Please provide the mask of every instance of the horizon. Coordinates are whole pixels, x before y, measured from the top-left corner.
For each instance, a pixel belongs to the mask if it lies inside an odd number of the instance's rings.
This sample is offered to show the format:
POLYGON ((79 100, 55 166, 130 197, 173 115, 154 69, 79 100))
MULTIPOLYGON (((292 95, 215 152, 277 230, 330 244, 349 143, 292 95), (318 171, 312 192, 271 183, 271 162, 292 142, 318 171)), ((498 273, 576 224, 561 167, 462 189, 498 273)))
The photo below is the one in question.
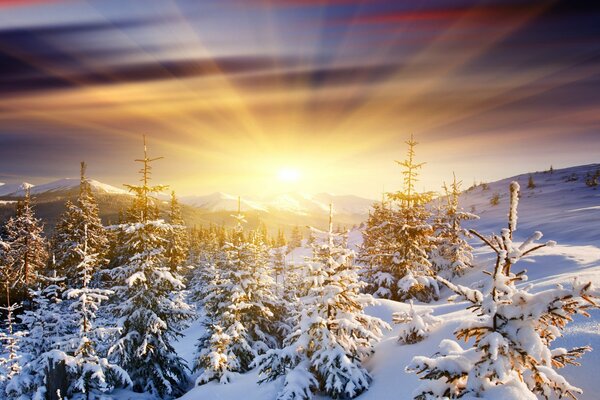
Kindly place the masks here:
MULTIPOLYGON (((273 197, 289 194, 295 194, 305 196, 329 195, 338 197, 353 196, 362 199, 377 202, 381 200, 381 196, 383 192, 379 194, 379 198, 363 196, 352 193, 324 192, 311 193, 311 192, 289 190, 261 195, 251 194, 239 194, 220 190, 215 191, 184 194, 175 193, 178 199, 198 197, 208 197, 217 194, 228 196, 235 198, 240 197, 243 199, 255 201, 267 200, 273 197)), ((525 171, 496 179, 477 181, 467 185, 463 181, 462 192, 466 192, 470 187, 480 185, 484 183, 488 184, 492 184, 499 181, 513 179, 524 175, 542 173, 547 172, 551 166, 554 172, 592 166, 600 166, 600 162, 595 163, 589 163, 566 166, 557 166, 551 165, 547 168, 533 171, 525 171)), ((26 180, 11 182, 4 182, 0 181, 0 190, 4 185, 21 184, 29 184, 34 187, 59 182, 63 180, 71 180, 76 182, 80 182, 80 177, 72 176, 74 177, 65 177, 49 180, 42 181, 36 184, 26 180)), ((115 189, 130 193, 125 186, 127 184, 122 184, 123 188, 109 182, 99 180, 92 176, 86 176, 87 180, 92 180, 102 184, 108 185, 115 189)), ((159 192, 160 195, 169 195, 173 188, 168 187, 163 191, 159 192)), ((434 191, 434 197, 444 196, 441 190, 434 191)), ((386 189, 385 193, 393 193, 394 191, 386 189)), ((404 188, 398 188, 401 192, 404 188)))

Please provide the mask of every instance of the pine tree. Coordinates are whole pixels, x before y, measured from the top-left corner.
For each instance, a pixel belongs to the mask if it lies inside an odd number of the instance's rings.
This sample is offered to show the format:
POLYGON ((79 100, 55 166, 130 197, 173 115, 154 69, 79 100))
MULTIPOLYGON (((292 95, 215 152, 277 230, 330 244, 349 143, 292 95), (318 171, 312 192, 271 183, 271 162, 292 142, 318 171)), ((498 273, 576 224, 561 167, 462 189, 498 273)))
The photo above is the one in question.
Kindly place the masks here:
POLYGON ((261 235, 248 235, 247 239, 243 233, 243 224, 245 220, 238 206, 238 214, 234 215, 237 221, 236 229, 230 242, 225 243, 222 250, 224 256, 220 259, 213 279, 210 283, 204 303, 207 318, 206 333, 199 341, 195 370, 204 370, 195 383, 202 384, 212 380, 218 380, 222 383, 227 383, 232 379, 233 373, 248 371, 254 358, 279 344, 276 315, 280 305, 274 294, 274 282, 269 269, 269 256, 267 247, 262 242, 261 235))
POLYGON ((10 288, 8 282, 5 282, 6 298, 6 306, 0 307, 0 311, 5 312, 6 316, 4 322, 6 332, 0 330, 0 342, 3 356, 0 356, 0 390, 4 391, 6 384, 21 372, 20 357, 20 343, 22 334, 16 330, 15 323, 15 313, 21 306, 17 303, 11 304, 10 295, 10 288))
POLYGON ((288 251, 291 251, 302 246, 302 239, 303 239, 301 231, 298 225, 295 225, 292 230, 291 232, 291 236, 288 245, 288 251))
POLYGON ((367 266, 367 277, 371 292, 381 297, 399 300, 414 298, 423 301, 429 301, 438 297, 438 286, 433 276, 434 272, 428 254, 433 244, 432 239, 433 229, 429 223, 430 213, 425 206, 433 196, 431 192, 419 193, 415 191, 415 184, 418 179, 418 171, 424 164, 414 162, 416 141, 412 138, 406 142, 409 148, 407 160, 396 162, 404 168, 404 191, 387 194, 391 203, 388 207, 383 200, 380 206, 375 206, 368 223, 360 258, 367 266))
POLYGON ((96 314, 102 302, 107 301, 113 292, 109 290, 91 288, 90 284, 94 273, 98 268, 99 261, 98 254, 89 252, 87 237, 87 226, 84 226, 84 239, 83 248, 79 250, 81 262, 77 265, 76 270, 79 276, 79 287, 67 290, 64 297, 75 301, 68 307, 73 313, 74 321, 79 330, 71 343, 75 350, 68 364, 71 384, 69 390, 69 394, 84 393, 89 400, 89 395, 95 391, 106 392, 120 385, 131 385, 132 383, 127 373, 117 365, 109 363, 107 359, 98 356, 96 342, 101 339, 104 329, 95 325, 96 314))
POLYGON ((24 199, 20 200, 17 205, 16 215, 8 220, 5 227, 6 233, 6 237, 9 248, 6 257, 11 262, 7 269, 7 274, 14 293, 19 297, 25 296, 27 288, 33 286, 36 280, 36 273, 46 265, 48 255, 46 240, 42 235, 43 227, 39 219, 36 218, 31 201, 29 188, 26 188, 24 199))
POLYGON ((56 226, 52 244, 52 253, 55 258, 55 262, 52 268, 57 270, 58 275, 67 277, 66 286, 79 286, 77 266, 81 261, 81 251, 84 245, 84 228, 86 232, 88 252, 98 255, 97 265, 99 269, 106 265, 105 257, 108 251, 108 241, 106 231, 99 216, 99 208, 91 190, 91 186, 85 175, 87 165, 81 161, 79 194, 75 203, 67 201, 66 210, 61 216, 56 226))
POLYGON ((111 270, 110 274, 116 285, 113 289, 116 293, 117 304, 113 305, 113 309, 119 319, 120 334, 118 340, 109 350, 109 355, 114 362, 124 368, 131 377, 134 390, 165 398, 180 394, 186 378, 186 362, 176 354, 172 342, 182 335, 177 327, 192 315, 191 307, 172 293, 182 290, 184 286, 179 276, 170 270, 166 252, 169 237, 173 234, 173 227, 162 220, 154 219, 157 215, 157 209, 150 195, 163 190, 165 185, 150 186, 151 163, 160 158, 149 158, 144 137, 144 158, 136 161, 143 163, 140 185, 126 185, 135 195, 133 204, 129 211, 129 217, 132 221, 118 226, 122 239, 118 250, 123 261, 111 270))
POLYGON ((534 182, 533 176, 531 175, 529 175, 527 188, 529 189, 533 189, 537 186, 536 185, 534 182))
POLYGON ((280 376, 285 376, 283 389, 278 395, 277 399, 310 399, 317 390, 336 398, 352 398, 368 389, 371 378, 361 362, 374 351, 374 345, 382 336, 382 329, 389 328, 387 324, 377 318, 364 314, 364 307, 373 302, 372 297, 359 293, 364 285, 358 278, 358 268, 353 262, 354 255, 352 251, 339 245, 340 238, 333 233, 333 226, 330 219, 329 229, 324 243, 316 243, 313 247, 313 256, 310 262, 310 288, 306 296, 301 299, 301 305, 295 317, 295 326, 285 340, 283 349, 270 350, 256 361, 264 378, 261 382, 275 379, 280 376))
POLYGON ((393 221, 395 213, 383 200, 381 203, 375 203, 372 210, 369 213, 365 229, 362 231, 363 239, 359 254, 359 259, 366 267, 362 274, 367 285, 365 290, 380 298, 392 298, 396 292, 395 287, 396 278, 394 257, 396 244, 393 221))
POLYGON ((169 244, 167 248, 167 256, 170 269, 174 273, 179 273, 183 272, 184 264, 187 260, 189 255, 189 244, 188 233, 182 215, 181 208, 173 190, 172 192, 169 213, 169 221, 173 229, 173 233, 169 240, 169 244))
POLYGON ((561 331, 575 314, 587 316, 586 309, 599 307, 597 302, 600 292, 589 283, 582 283, 575 279, 570 287, 562 285, 531 294, 528 287, 517 288, 517 283, 526 281, 525 270, 515 274, 512 267, 522 258, 546 246, 555 245, 551 241, 544 244, 535 244, 543 235, 538 231, 520 245, 513 243, 513 234, 517 227, 517 213, 519 185, 516 181, 510 184, 510 203, 508 227, 502 230, 501 234, 486 238, 477 232, 471 231, 496 253, 496 260, 491 277, 491 286, 483 291, 476 290, 453 284, 441 278, 442 282, 456 293, 455 299, 464 300, 471 304, 467 307, 478 315, 474 321, 465 321, 455 333, 457 339, 473 340, 473 347, 465 350, 454 340, 442 340, 440 350, 432 357, 415 356, 406 370, 419 374, 426 382, 414 392, 417 399, 474 397, 537 399, 536 394, 548 399, 553 393, 560 397, 573 397, 582 390, 571 385, 555 370, 569 364, 578 365, 577 361, 590 347, 580 347, 569 350, 562 348, 550 349, 551 342, 561 335, 561 331))
POLYGON ((55 366, 60 363, 64 366, 69 357, 66 352, 70 350, 70 340, 73 327, 73 321, 70 313, 62 299, 64 277, 57 277, 54 273, 52 277, 42 276, 38 277, 39 288, 29 290, 29 295, 32 304, 31 309, 26 310, 20 317, 22 326, 20 346, 22 357, 21 363, 22 369, 9 383, 6 388, 6 395, 11 399, 33 398, 38 399, 44 398, 50 386, 63 387, 62 395, 66 395, 68 381, 64 375, 64 381, 57 382, 56 376, 52 376, 55 366))
POLYGON ((446 202, 440 209, 437 216, 434 219, 434 245, 430 252, 429 257, 437 274, 449 279, 453 277, 463 275, 473 264, 472 248, 466 239, 469 237, 468 231, 460 226, 465 221, 478 219, 479 217, 471 213, 466 212, 459 207, 459 199, 461 182, 454 177, 452 184, 448 186, 444 183, 445 198, 446 202))

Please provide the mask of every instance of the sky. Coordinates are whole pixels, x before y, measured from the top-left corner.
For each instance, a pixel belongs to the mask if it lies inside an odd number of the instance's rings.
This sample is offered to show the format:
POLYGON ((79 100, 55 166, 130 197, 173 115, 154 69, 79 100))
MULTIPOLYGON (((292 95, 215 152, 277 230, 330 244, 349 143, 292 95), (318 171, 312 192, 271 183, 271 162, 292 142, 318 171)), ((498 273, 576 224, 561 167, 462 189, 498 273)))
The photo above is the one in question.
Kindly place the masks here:
POLYGON ((352 194, 379 199, 381 192, 402 189, 401 169, 394 161, 406 158, 406 140, 414 134, 417 160, 425 162, 417 189, 436 190, 455 173, 467 188, 475 181, 490 181, 525 172, 600 162, 600 4, 588 1, 541 1, 215 0, 112 0, 62 1, 0 0, 0 182, 44 183, 54 179, 78 176, 79 161, 86 160, 90 177, 116 186, 137 181, 135 158, 142 156, 142 135, 146 135, 151 156, 164 156, 154 167, 155 182, 168 184, 181 195, 219 192, 256 196, 292 191, 352 194))

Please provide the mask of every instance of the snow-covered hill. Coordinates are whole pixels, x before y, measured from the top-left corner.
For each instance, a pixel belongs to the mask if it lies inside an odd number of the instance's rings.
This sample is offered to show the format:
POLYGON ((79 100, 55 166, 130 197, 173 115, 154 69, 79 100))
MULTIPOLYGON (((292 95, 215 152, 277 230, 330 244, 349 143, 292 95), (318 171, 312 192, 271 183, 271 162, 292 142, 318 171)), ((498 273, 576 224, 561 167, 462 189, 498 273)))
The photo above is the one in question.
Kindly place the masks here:
MULTIPOLYGON (((47 183, 38 185, 33 185, 26 182, 15 184, 4 184, 0 185, 0 197, 20 197, 24 196, 26 188, 30 188, 30 193, 33 195, 37 195, 49 193, 53 193, 70 191, 78 188, 80 184, 80 180, 75 178, 64 178, 47 183)), ((88 180, 91 186, 93 191, 98 193, 115 194, 129 194, 126 190, 120 189, 110 185, 94 180, 88 180)))
POLYGON ((460 204, 466 211, 473 211, 480 216, 480 220, 471 225, 485 232, 494 231, 498 234, 506 218, 509 195, 507 189, 510 181, 518 181, 521 187, 521 197, 519 203, 519 232, 524 235, 535 230, 541 230, 547 238, 561 242, 600 245, 600 187, 589 187, 586 183, 586 177, 600 172, 600 164, 593 164, 543 172, 526 173, 484 185, 479 185, 464 192, 460 198, 460 204), (499 204, 495 206, 491 204, 491 199, 495 194, 499 194, 499 204), (535 188, 528 188, 529 175, 532 177, 535 188))
POLYGON ((5 196, 10 196, 14 193, 21 191, 23 191, 28 187, 32 187, 34 186, 26 182, 21 182, 23 183, 11 183, 13 184, 0 183, 0 197, 5 196))
MULTIPOLYGON (((481 218, 470 225, 484 234, 501 231, 506 225, 508 206, 508 185, 513 180, 519 181, 522 189, 519 210, 519 225, 515 237, 522 238, 540 229, 546 239, 558 241, 558 245, 540 250, 534 257, 526 258, 516 266, 516 270, 527 269, 528 281, 522 285, 532 285, 532 291, 539 291, 578 277, 600 286, 600 195, 600 191, 585 184, 586 174, 595 172, 600 165, 588 165, 532 175, 536 188, 527 189, 529 173, 487 184, 487 189, 480 185, 461 195, 461 204, 469 211, 473 206, 481 218), (494 206, 489 203, 495 192, 500 195, 499 205, 494 206)), ((453 332, 461 322, 474 316, 463 304, 449 303, 444 298, 433 304, 414 306, 433 308, 435 315, 442 319, 442 324, 423 342, 411 345, 401 345, 397 339, 397 327, 386 335, 366 364, 373 377, 370 389, 357 398, 362 400, 413 399, 412 391, 421 383, 416 375, 406 373, 404 369, 415 355, 433 355, 442 339, 453 338, 453 332)), ((554 347, 572 347, 589 345, 596 349, 582 358, 580 367, 569 366, 561 371, 570 382, 584 390, 581 400, 597 399, 600 392, 600 382, 597 378, 597 371, 600 364, 600 311, 591 311, 591 318, 576 317, 567 327, 563 337, 554 342, 554 347)), ((257 371, 251 371, 235 378, 232 383, 225 385, 213 382, 193 389, 181 398, 187 400, 203 398, 229 400, 242 398, 246 400, 274 400, 283 382, 279 380, 259 385, 257 371)), ((483 272, 492 268, 493 255, 473 239, 477 266, 456 282, 466 286, 474 286, 487 277, 483 272)), ((393 312, 407 310, 407 304, 384 300, 379 305, 367 309, 368 313, 391 323, 393 312)), ((202 327, 196 324, 185 332, 185 338, 176 346, 180 355, 189 360, 193 357, 194 339, 202 335, 202 327)), ((299 248, 288 254, 288 262, 300 262, 311 251, 307 248, 299 248)), ((354 247, 361 243, 360 231, 350 231, 350 244, 354 247)))

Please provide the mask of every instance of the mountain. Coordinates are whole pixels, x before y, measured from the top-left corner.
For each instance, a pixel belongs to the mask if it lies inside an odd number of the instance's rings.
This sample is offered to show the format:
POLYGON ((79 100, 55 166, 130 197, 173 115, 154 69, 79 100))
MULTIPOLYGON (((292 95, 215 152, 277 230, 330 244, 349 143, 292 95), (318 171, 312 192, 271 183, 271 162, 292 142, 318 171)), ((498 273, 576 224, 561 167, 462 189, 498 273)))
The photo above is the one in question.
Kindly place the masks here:
POLYGON ((32 185, 26 182, 21 182, 23 183, 14 183, 10 184, 0 183, 0 197, 2 197, 6 196, 10 197, 11 194, 21 191, 28 187, 32 187, 35 185, 32 185))
MULTIPOLYGON (((181 203, 213 212, 222 211, 237 211, 238 207, 238 197, 236 196, 220 192, 216 192, 211 194, 203 196, 183 196, 181 199, 181 203)), ((267 209, 262 205, 256 202, 244 198, 240 198, 241 211, 267 211, 267 209)))
MULTIPOLYGON (((351 195, 345 195, 341 196, 325 193, 314 195, 296 192, 288 192, 265 197, 258 199, 251 199, 243 197, 240 200, 242 211, 257 211, 271 213, 289 213, 301 216, 329 214, 329 203, 333 204, 333 215, 366 216, 374 200, 351 195)), ((203 196, 182 196, 181 203, 211 211, 236 211, 238 207, 238 197, 220 192, 203 196)))
MULTIPOLYGON (((297 193, 287 193, 258 199, 240 198, 241 209, 246 215, 248 229, 252 229, 264 223, 273 233, 279 229, 289 232, 293 226, 297 225, 306 230, 307 225, 325 228, 328 220, 329 203, 333 201, 337 224, 348 227, 360 223, 365 219, 372 201, 355 196, 338 196, 322 193, 314 196, 297 193)), ((66 178, 39 185, 33 185, 26 183, 0 185, 0 224, 14 214, 16 200, 24 196, 26 187, 30 188, 38 216, 44 221, 47 233, 51 232, 59 216, 64 210, 65 201, 75 199, 79 191, 79 179, 66 178)), ((217 192, 203 196, 185 196, 181 198, 183 216, 188 226, 205 226, 211 224, 231 226, 235 223, 231 215, 238 210, 238 196, 217 192)), ((117 222, 119 211, 127 209, 131 201, 131 194, 124 190, 95 180, 88 180, 99 203, 100 214, 105 224, 117 222)), ((167 212, 169 198, 168 194, 161 194, 157 197, 164 216, 167 212)))
MULTIPOLYGON (((76 189, 78 190, 80 182, 79 178, 66 178, 39 185, 33 185, 25 182, 18 184, 4 184, 0 185, 0 197, 20 197, 24 196, 26 188, 29 188, 31 195, 38 195, 56 192, 67 192, 76 189)), ((89 180, 90 185, 94 193, 119 194, 129 194, 126 190, 120 189, 110 185, 94 180, 89 180)))

